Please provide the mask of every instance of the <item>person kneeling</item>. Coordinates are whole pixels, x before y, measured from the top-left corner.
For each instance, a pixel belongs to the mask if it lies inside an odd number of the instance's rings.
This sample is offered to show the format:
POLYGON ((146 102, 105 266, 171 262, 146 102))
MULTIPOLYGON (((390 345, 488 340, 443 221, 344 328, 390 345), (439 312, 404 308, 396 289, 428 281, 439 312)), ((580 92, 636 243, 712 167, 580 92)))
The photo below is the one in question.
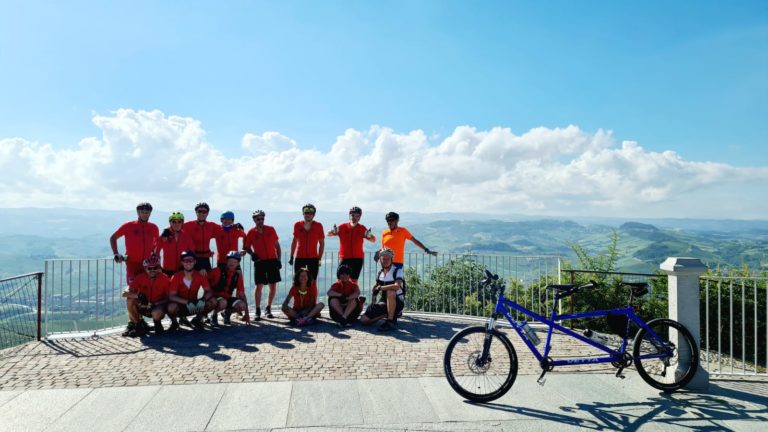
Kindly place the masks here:
POLYGON ((328 292, 330 317, 342 327, 347 327, 352 322, 356 321, 362 311, 365 298, 360 296, 360 291, 357 283, 351 280, 351 268, 345 264, 341 264, 337 270, 337 276, 338 280, 333 284, 328 292))
POLYGON ((282 305, 282 311, 289 319, 292 325, 303 326, 312 324, 324 307, 324 303, 317 303, 317 297, 318 293, 317 288, 312 279, 309 271, 306 267, 302 267, 294 276, 293 284, 282 305), (290 300, 293 299, 293 306, 289 307, 290 300))
POLYGON ((242 256, 236 251, 230 251, 227 255, 226 266, 213 269, 209 274, 209 280, 213 295, 216 301, 211 318, 211 325, 218 326, 218 312, 222 312, 225 324, 231 324, 230 315, 235 312, 244 314, 242 319, 246 324, 250 324, 250 318, 244 289, 244 285, 242 275, 238 268, 242 256))
POLYGON ((183 270, 176 273, 171 279, 168 310, 172 323, 169 330, 173 331, 179 329, 178 316, 182 323, 199 329, 203 327, 203 319, 205 315, 216 307, 216 302, 210 289, 208 279, 195 270, 196 258, 194 252, 186 251, 181 253, 181 262, 183 270), (194 316, 191 323, 187 320, 187 316, 194 316), (203 296, 199 297, 201 287, 203 291, 203 296))
POLYGON ((377 276, 376 284, 373 290, 373 301, 375 301, 376 294, 381 293, 379 301, 372 303, 366 310, 361 320, 362 325, 370 325, 382 319, 387 319, 379 328, 378 331, 390 331, 396 329, 396 318, 404 308, 404 294, 403 290, 404 278, 402 267, 393 265, 394 252, 388 248, 384 248, 379 253, 379 257, 382 269, 377 276))
POLYGON ((157 335, 164 331, 161 321, 165 316, 170 283, 170 279, 160 271, 160 259, 153 255, 143 261, 145 272, 136 276, 127 289, 121 295, 126 298, 126 305, 130 321, 123 336, 135 337, 144 335, 149 329, 142 316, 151 317, 154 322, 154 330, 157 335))

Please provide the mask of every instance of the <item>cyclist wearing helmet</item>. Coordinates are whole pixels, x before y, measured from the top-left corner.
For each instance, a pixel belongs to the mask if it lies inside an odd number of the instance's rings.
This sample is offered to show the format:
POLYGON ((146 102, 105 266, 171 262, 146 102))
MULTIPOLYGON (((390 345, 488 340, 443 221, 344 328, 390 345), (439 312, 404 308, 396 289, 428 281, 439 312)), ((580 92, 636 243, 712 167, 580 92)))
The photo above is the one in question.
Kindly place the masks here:
POLYGON ((349 216, 350 222, 343 223, 337 227, 334 224, 334 229, 327 232, 328 237, 338 236, 340 245, 339 256, 340 262, 339 266, 344 265, 350 267, 351 276, 351 280, 355 282, 358 280, 364 262, 363 241, 365 239, 371 242, 375 242, 375 236, 363 225, 359 223, 362 213, 361 207, 354 206, 349 211, 349 216))
POLYGON ((182 229, 191 237, 194 244, 194 250, 196 257, 196 263, 195 270, 199 270, 204 276, 211 271, 211 264, 210 259, 214 253, 210 249, 210 241, 221 231, 221 227, 214 222, 206 221, 211 207, 205 202, 200 202, 195 206, 196 220, 186 222, 182 229))
POLYGON ((382 248, 379 253, 381 268, 376 281, 373 292, 372 304, 366 310, 361 320, 362 325, 370 325, 382 319, 387 319, 379 328, 378 331, 390 331, 396 329, 396 319, 398 315, 404 308, 404 294, 403 290, 404 278, 404 269, 393 264, 394 252, 389 248, 382 248), (376 294, 381 293, 378 303, 376 300, 376 294))
POLYGON ((215 308, 216 302, 210 289, 208 279, 193 269, 196 262, 194 252, 187 250, 179 256, 184 269, 175 274, 171 279, 169 294, 168 314, 173 322, 169 330, 175 330, 179 328, 176 318, 181 317, 182 324, 199 328, 203 328, 203 319, 206 314, 215 308), (191 315, 195 316, 190 324, 186 317, 191 315))
POLYGON ((230 251, 227 255, 227 263, 225 267, 217 267, 208 273, 208 278, 216 303, 215 308, 211 316, 211 325, 218 326, 218 312, 222 312, 224 320, 224 324, 231 324, 230 318, 231 314, 235 312, 244 314, 242 320, 247 324, 251 323, 244 288, 242 273, 239 269, 241 258, 239 251, 230 251))
POLYGON ((192 250, 194 246, 191 239, 182 229, 184 222, 184 215, 180 212, 173 212, 169 217, 169 227, 164 229, 155 242, 154 253, 159 256, 162 252, 162 264, 163 272, 170 277, 182 269, 180 258, 182 251, 192 250))
POLYGON ((148 328, 142 316, 151 317, 154 322, 154 330, 157 335, 164 331, 161 321, 165 315, 169 292, 170 280, 161 270, 159 257, 153 255, 142 261, 145 272, 136 276, 134 280, 122 294, 125 299, 130 322, 122 336, 136 337, 145 334, 148 328))
POLYGON ((313 204, 305 204, 302 209, 304 218, 294 224, 292 240, 289 259, 289 264, 294 265, 294 273, 304 267, 308 268, 313 280, 316 280, 324 250, 324 232, 322 224, 313 220, 317 210, 313 204))
POLYGON ((152 210, 151 204, 147 202, 143 202, 137 205, 136 209, 138 217, 137 220, 127 222, 122 225, 113 233, 109 239, 115 262, 119 263, 126 262, 126 279, 129 284, 134 280, 137 275, 144 273, 144 269, 142 264, 143 260, 151 256, 155 245, 155 241, 159 235, 159 230, 157 226, 149 221, 152 210), (117 240, 123 236, 125 240, 125 257, 118 252, 118 247, 117 240))
POLYGON ((347 327, 352 322, 356 321, 362 311, 365 298, 360 296, 360 291, 357 283, 350 278, 351 270, 349 266, 342 264, 337 268, 337 276, 338 280, 333 284, 327 293, 329 301, 329 307, 330 317, 342 327, 347 327))
POLYGON ((234 223, 235 216, 232 211, 227 211, 222 213, 220 218, 221 222, 221 228, 215 236, 216 247, 217 265, 221 267, 226 266, 227 256, 228 251, 236 250, 240 250, 238 240, 245 237, 244 227, 239 223, 234 223))
POLYGON ((382 232, 382 247, 391 249, 394 253, 394 257, 393 261, 396 266, 403 267, 404 259, 404 252, 406 239, 412 241, 415 245, 424 250, 427 254, 436 256, 437 252, 431 250, 425 246, 409 232, 406 228, 398 227, 399 219, 399 215, 394 212, 390 212, 384 217, 389 227, 382 232))
POLYGON ((260 309, 263 285, 269 284, 268 302, 265 312, 266 318, 274 318, 271 309, 276 291, 276 284, 281 281, 280 269, 282 268, 281 257, 281 249, 277 233, 273 227, 265 225, 265 211, 256 209, 252 214, 255 226, 248 231, 244 241, 244 252, 251 256, 254 266, 255 300, 255 320, 260 320, 261 314, 260 309))

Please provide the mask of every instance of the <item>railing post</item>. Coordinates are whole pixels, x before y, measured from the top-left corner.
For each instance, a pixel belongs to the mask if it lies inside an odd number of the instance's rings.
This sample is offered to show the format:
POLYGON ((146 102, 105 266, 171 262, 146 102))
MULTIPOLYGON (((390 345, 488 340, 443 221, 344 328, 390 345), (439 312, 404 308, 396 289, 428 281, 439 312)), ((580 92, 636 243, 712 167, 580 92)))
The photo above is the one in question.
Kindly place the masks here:
POLYGON ((38 273, 37 276, 37 341, 41 341, 41 337, 42 305, 42 283, 43 273, 38 273))
MULTIPOLYGON (((700 321, 700 292, 699 279, 700 275, 707 271, 707 267, 697 258, 675 257, 670 257, 659 266, 668 276, 668 296, 669 318, 677 321, 684 325, 691 333, 697 345, 701 350, 700 321)), ((709 374, 699 363, 698 369, 693 379, 685 388, 704 390, 708 388, 709 382, 709 374)))

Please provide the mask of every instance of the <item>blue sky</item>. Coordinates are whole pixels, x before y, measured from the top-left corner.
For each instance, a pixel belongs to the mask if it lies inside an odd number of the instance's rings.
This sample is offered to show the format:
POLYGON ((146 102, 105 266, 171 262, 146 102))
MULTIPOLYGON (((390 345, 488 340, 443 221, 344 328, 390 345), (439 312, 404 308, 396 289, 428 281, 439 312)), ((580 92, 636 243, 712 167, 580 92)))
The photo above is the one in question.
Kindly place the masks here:
POLYGON ((376 124, 404 135, 420 129, 434 146, 465 124, 484 132, 500 126, 519 136, 537 127, 556 129, 574 125, 587 134, 611 130, 614 142, 635 141, 649 152, 674 151, 687 161, 724 163, 734 167, 765 167, 768 163, 768 2, 712 1, 668 2, 560 1, 321 1, 225 2, 159 1, 103 2, 91 1, 45 2, 2 2, 0 25, 0 139, 20 137, 31 143, 48 143, 58 150, 75 148, 83 138, 104 134, 93 122, 94 116, 109 116, 120 108, 196 119, 203 126, 206 142, 227 157, 240 157, 243 135, 276 131, 294 141, 299 148, 329 151, 348 128, 365 132, 376 124))

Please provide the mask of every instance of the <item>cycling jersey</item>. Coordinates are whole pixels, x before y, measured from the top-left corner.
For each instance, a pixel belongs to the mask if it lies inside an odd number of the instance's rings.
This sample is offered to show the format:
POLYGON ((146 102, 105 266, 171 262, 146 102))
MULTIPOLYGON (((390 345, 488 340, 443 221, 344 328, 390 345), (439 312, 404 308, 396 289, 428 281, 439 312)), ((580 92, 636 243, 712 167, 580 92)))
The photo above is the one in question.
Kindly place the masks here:
POLYGON ((162 253, 162 266, 163 270, 176 272, 182 268, 180 257, 182 252, 190 250, 194 250, 194 245, 190 236, 183 231, 180 231, 177 238, 173 233, 170 237, 158 236, 155 243, 155 250, 156 254, 162 253))
POLYGON ((238 244, 238 238, 245 238, 245 232, 232 226, 228 229, 221 227, 214 237, 215 238, 217 253, 217 261, 220 265, 226 263, 227 259, 227 254, 231 251, 239 251, 238 244))
POLYGON ((280 258, 277 255, 275 245, 278 241, 278 236, 274 228, 271 226, 263 225, 263 233, 259 233, 256 227, 251 228, 246 235, 244 242, 244 249, 253 251, 260 260, 276 259, 280 258))
POLYGON ((213 254, 210 248, 210 242, 222 229, 220 225, 209 221, 206 221, 201 224, 196 220, 185 222, 183 226, 183 231, 189 235, 193 241, 195 254, 197 258, 210 258, 213 254))
POLYGON ((363 247, 363 242, 365 238, 366 227, 361 224, 357 224, 354 228, 350 223, 344 223, 338 226, 338 234, 340 247, 339 256, 341 259, 350 258, 364 258, 363 247))
POLYGON ((223 270, 219 266, 208 273, 208 277, 209 285, 213 291, 214 296, 228 299, 234 295, 239 297, 240 296, 245 296, 243 279, 238 271, 223 270), (222 271, 225 273, 226 280, 222 282, 222 271))
POLYGON ((289 292, 289 296, 293 297, 293 309, 298 310, 303 309, 310 308, 315 306, 318 293, 316 285, 313 282, 310 287, 306 290, 301 292, 297 286, 292 286, 289 292))
POLYGON ((336 292, 341 294, 342 296, 346 297, 352 294, 357 290, 359 290, 358 284, 350 280, 346 282, 339 280, 332 284, 330 289, 336 292))
POLYGON ((170 284, 170 280, 165 274, 158 272, 155 279, 151 279, 147 273, 143 273, 136 276, 134 280, 129 286, 129 291, 133 293, 143 293, 152 304, 164 301, 168 299, 170 284))
POLYGON ((208 279, 196 271, 192 271, 192 278, 189 287, 187 285, 184 280, 185 276, 184 270, 175 274, 171 279, 169 293, 177 293, 178 296, 189 301, 196 301, 203 295, 199 292, 201 287, 204 290, 209 287, 208 279))
POLYGON ((135 220, 123 224, 116 230, 115 234, 117 238, 124 237, 125 243, 125 254, 128 260, 134 263, 140 263, 145 259, 151 255, 155 245, 155 241, 159 235, 159 229, 154 223, 135 220))
POLYGON ((413 236, 406 228, 398 227, 393 231, 389 229, 385 229, 382 233, 382 247, 393 249, 394 255, 393 262, 402 264, 404 261, 404 257, 405 241, 413 238, 413 236))
POLYGON ((324 239, 325 235, 322 224, 316 221, 313 221, 308 231, 304 229, 304 221, 299 221, 294 224, 293 234, 297 241, 296 258, 308 258, 317 259, 319 258, 318 247, 320 240, 324 239))

